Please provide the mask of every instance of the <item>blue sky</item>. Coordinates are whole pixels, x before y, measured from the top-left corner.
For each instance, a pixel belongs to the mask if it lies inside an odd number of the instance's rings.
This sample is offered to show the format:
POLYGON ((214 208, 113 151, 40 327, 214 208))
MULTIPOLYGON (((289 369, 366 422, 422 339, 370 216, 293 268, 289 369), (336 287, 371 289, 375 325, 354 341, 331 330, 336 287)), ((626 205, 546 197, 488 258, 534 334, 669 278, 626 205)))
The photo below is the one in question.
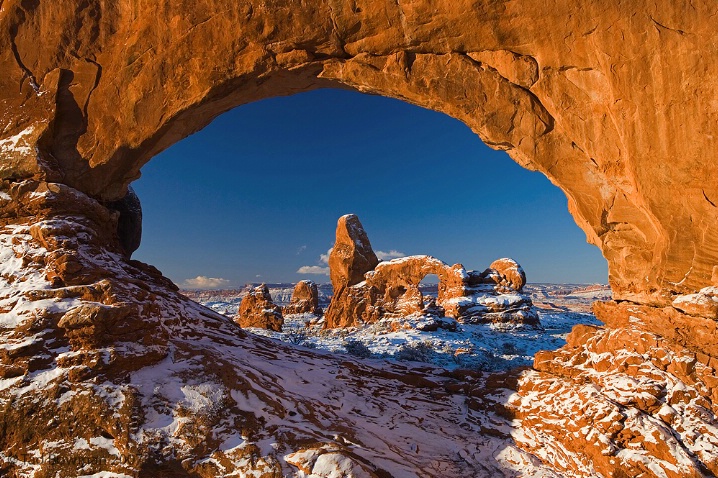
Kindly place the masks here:
POLYGON ((332 246, 337 217, 347 213, 358 214, 376 251, 432 255, 450 264, 459 262, 469 269, 484 270, 496 257, 513 257, 525 268, 529 282, 607 282, 607 266, 598 249, 585 242, 585 236, 568 213, 565 196, 541 174, 522 169, 504 153, 491 150, 463 124, 447 116, 395 100, 343 90, 320 90, 287 97, 272 98, 239 107, 217 118, 212 124, 160 154, 142 169, 142 178, 132 184, 143 203, 144 227, 142 246, 133 257, 155 265, 180 286, 237 286, 249 282, 292 282, 308 278, 321 282, 328 281, 327 275, 298 274, 298 270, 319 270, 327 266, 320 258, 332 246))

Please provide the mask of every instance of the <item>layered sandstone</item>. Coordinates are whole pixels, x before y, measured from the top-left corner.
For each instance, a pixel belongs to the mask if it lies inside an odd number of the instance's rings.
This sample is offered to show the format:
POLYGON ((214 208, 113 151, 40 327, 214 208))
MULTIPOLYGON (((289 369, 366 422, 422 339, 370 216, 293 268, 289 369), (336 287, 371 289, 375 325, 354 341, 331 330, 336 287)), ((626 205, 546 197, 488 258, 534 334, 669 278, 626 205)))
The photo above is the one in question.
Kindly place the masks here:
POLYGON ((251 290, 242 300, 240 304, 237 316, 235 320, 241 327, 256 327, 281 332, 284 321, 282 313, 282 308, 274 304, 266 284, 261 284, 251 290))
POLYGON ((286 315, 293 314, 303 314, 307 313, 316 315, 322 313, 319 303, 319 296, 317 284, 312 281, 306 280, 302 280, 296 284, 291 297, 290 303, 282 308, 282 313, 286 315))
POLYGON ((524 373, 518 384, 518 392, 508 401, 508 410, 520 426, 514 435, 518 445, 552 464, 557 470, 578 476, 661 476, 673 478, 714 476, 718 474, 718 368, 715 321, 703 322, 696 336, 683 336, 682 329, 693 319, 671 308, 662 310, 610 302, 595 304, 595 314, 606 324, 606 328, 576 326, 568 338, 568 345, 558 351, 537 353, 533 371, 524 373), (660 322, 661 329, 651 329, 651 322, 660 322), (571 456, 570 460, 558 460, 557 456, 571 456))

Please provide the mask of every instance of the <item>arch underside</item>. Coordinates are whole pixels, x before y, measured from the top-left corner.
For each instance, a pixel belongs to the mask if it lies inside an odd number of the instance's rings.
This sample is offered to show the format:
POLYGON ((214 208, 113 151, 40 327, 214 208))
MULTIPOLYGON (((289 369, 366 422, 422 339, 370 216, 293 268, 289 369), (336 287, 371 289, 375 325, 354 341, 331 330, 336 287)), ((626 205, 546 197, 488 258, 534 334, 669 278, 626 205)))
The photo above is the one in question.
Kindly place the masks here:
POLYGON ((713 34, 697 12, 685 13, 678 6, 642 11, 627 6, 604 9, 596 2, 576 13, 568 2, 537 18, 530 2, 476 4, 391 6, 318 4, 305 10, 266 4, 236 6, 209 1, 195 7, 122 5, 111 11, 96 1, 77 11, 65 11, 45 3, 7 2, 0 20, 9 34, 4 37, 5 113, 1 136, 17 137, 29 146, 29 154, 14 158, 1 174, 5 179, 41 173, 101 199, 119 199, 144 164, 158 152, 198 130, 224 111, 257 99, 334 85, 392 97, 448 114, 464 122, 490 146, 504 150, 522 166, 540 171, 567 194, 569 209, 590 242, 600 247, 608 263, 615 297, 645 303, 667 303, 672 294, 690 292, 708 284, 716 254, 715 236, 704 232, 715 227, 718 188, 713 175, 701 175, 700 186, 692 178, 709 167, 713 142, 708 132, 709 116, 696 118, 689 105, 703 105, 701 94, 710 90, 698 80, 694 88, 674 82, 700 65, 706 78, 712 68, 698 50, 713 34), (633 87, 648 75, 654 78, 648 89, 633 87), (47 38, 47 48, 34 49, 34 38, 47 38), (628 58, 619 53, 627 48, 646 53, 628 58), (680 60, 668 55, 672 49, 681 51, 680 60), (166 22, 146 22, 144 18, 164 18, 166 22), (673 30, 659 25, 681 24, 673 30))

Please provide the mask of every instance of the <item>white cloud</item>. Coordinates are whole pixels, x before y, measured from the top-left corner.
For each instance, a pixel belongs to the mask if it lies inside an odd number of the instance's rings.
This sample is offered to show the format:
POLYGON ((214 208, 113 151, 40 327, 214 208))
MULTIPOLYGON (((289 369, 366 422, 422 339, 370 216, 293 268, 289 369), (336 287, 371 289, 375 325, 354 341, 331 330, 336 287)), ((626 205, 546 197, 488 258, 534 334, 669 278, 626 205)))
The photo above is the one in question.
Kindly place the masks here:
POLYGON ((320 262, 327 264, 328 264, 329 260, 329 256, 331 253, 333 249, 333 247, 332 247, 325 253, 327 254, 321 254, 320 257, 320 262))
POLYGON ((329 275, 329 267, 315 266, 301 266, 297 271, 297 273, 302 274, 318 274, 329 275))
POLYGON ((307 245, 303 245, 299 247, 296 252, 296 255, 299 255, 307 249, 307 245))
MULTIPOLYGON (((320 265, 315 265, 311 266, 307 265, 300 267, 297 271, 297 273, 302 274, 310 274, 325 275, 329 275, 329 267, 320 265)), ((329 260, 329 256, 333 248, 331 248, 324 254, 320 254, 319 263, 322 264, 328 264, 329 260)))
POLYGON ((374 251, 378 259, 383 261, 397 258, 406 257, 405 253, 395 250, 390 250, 389 252, 381 251, 374 251))
POLYGON ((203 276, 198 276, 196 278, 186 279, 180 286, 185 287, 191 289, 210 289, 217 288, 228 285, 230 282, 229 280, 222 278, 214 278, 203 276))

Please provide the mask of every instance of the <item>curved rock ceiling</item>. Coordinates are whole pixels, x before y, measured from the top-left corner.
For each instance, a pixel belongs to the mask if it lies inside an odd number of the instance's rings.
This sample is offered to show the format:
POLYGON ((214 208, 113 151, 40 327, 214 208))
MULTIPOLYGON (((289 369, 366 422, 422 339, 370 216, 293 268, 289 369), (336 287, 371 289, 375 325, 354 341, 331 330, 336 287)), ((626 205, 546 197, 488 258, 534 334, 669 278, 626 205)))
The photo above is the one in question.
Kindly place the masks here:
POLYGON ((214 116, 251 100, 326 86, 341 86, 396 98, 445 113, 463 121, 490 146, 507 151, 519 164, 542 172, 567 194, 569 209, 591 243, 600 247, 610 266, 610 279, 616 298, 648 303, 666 303, 671 293, 691 291, 708 284, 718 251, 717 221, 718 179, 713 172, 716 144, 712 134, 718 108, 714 98, 716 71, 714 6, 663 2, 648 7, 639 2, 584 2, 579 9, 570 1, 341 2, 291 1, 249 2, 219 1, 110 4, 96 0, 72 8, 53 2, 4 0, 0 17, 2 79, 0 139, 21 134, 30 154, 16 154, 2 166, 2 178, 38 175, 38 171, 96 197, 116 200, 153 155, 207 124, 214 116))

